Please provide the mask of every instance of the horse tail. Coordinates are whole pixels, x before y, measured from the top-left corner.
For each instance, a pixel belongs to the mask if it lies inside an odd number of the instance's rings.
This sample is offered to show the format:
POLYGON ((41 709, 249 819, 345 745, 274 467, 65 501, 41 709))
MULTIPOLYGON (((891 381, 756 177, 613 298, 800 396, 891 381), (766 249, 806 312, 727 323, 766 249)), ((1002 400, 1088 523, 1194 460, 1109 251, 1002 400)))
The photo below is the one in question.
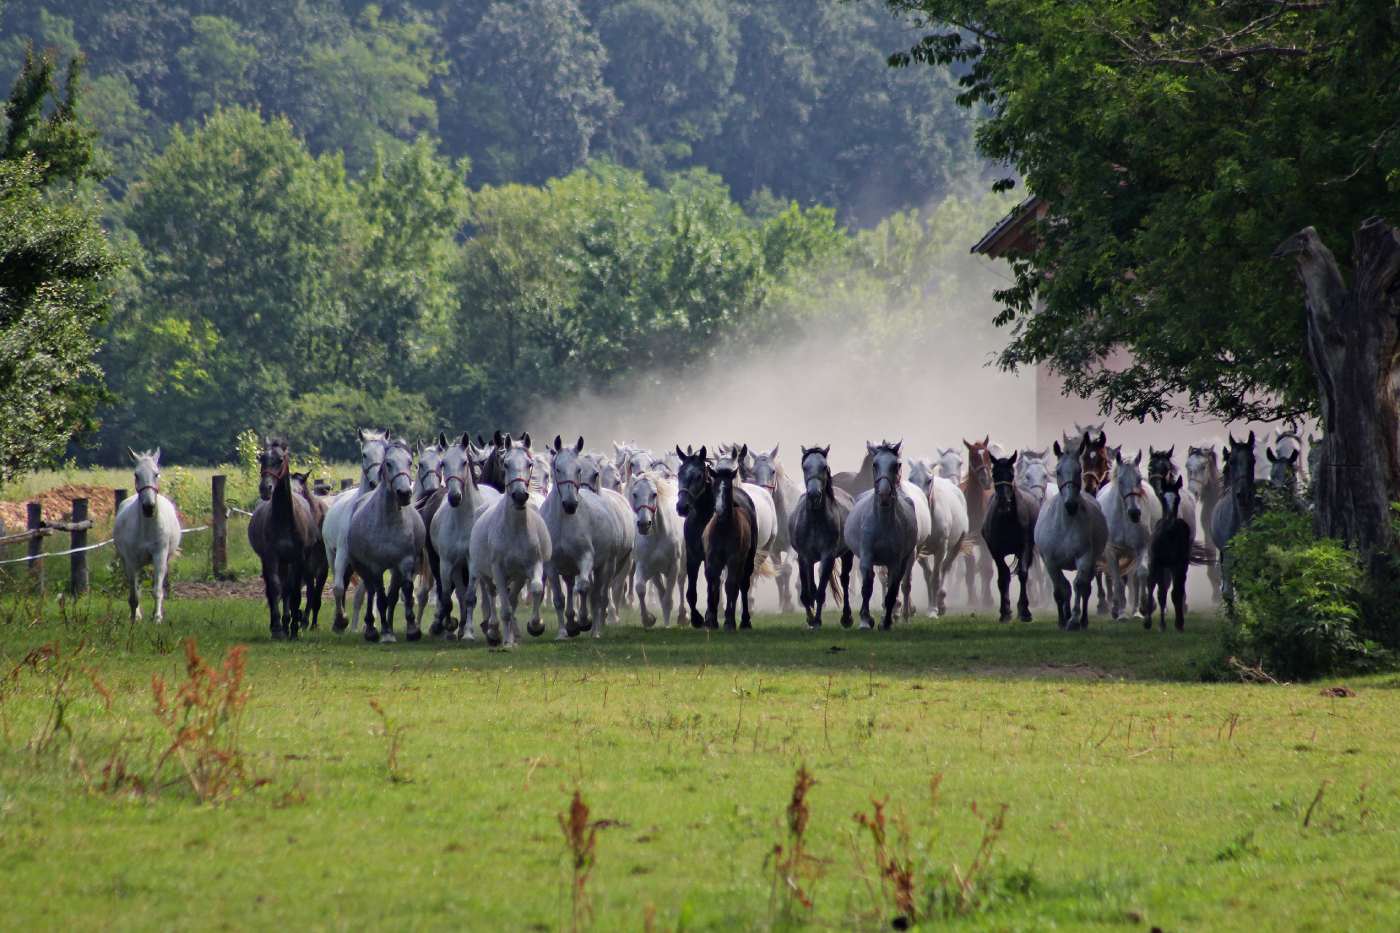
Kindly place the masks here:
POLYGON ((1197 565, 1212 565, 1218 563, 1218 558, 1204 545, 1194 541, 1191 546, 1190 557, 1190 563, 1197 565))
POLYGON ((777 575, 776 565, 771 555, 765 551, 760 551, 756 556, 754 567, 754 575, 760 577, 771 578, 775 578, 777 575))

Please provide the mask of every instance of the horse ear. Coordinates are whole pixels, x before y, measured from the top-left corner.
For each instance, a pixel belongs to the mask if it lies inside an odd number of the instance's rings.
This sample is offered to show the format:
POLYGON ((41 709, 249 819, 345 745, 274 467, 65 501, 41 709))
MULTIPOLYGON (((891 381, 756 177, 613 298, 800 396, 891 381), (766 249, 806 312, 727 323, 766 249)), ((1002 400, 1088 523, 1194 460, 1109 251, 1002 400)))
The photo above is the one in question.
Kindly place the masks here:
POLYGON ((1295 449, 1290 456, 1289 463, 1296 463, 1298 459, 1300 454, 1299 450, 1295 449))
POLYGON ((1013 465, 1017 462, 1019 451, 1013 451, 1008 461, 1013 465))
POLYGON ((152 458, 156 465, 159 465, 161 456, 161 450, 159 446, 157 446, 152 454, 152 458))
POLYGON ((1080 447, 1081 451, 1086 450, 1090 447, 1090 443, 1089 432, 1083 432, 1080 447))
POLYGON ((1255 433, 1252 429, 1248 438, 1248 442, 1251 447, 1256 443, 1255 433))
POLYGON ((1059 457, 1063 456, 1063 451, 1061 445, 1059 441, 1054 441, 1052 445, 1054 454, 1059 457))
POLYGON ((460 446, 469 453, 471 452, 471 439, 468 433, 464 432, 461 436, 460 441, 460 446))
POLYGON ((529 450, 531 446, 531 441, 530 434, 527 432, 523 433, 521 438, 523 446, 527 450, 529 450))
POLYGON ((1175 446, 1174 444, 1170 446, 1166 453, 1167 458, 1171 460, 1174 456, 1174 452, 1175 446))
POLYGON ((686 453, 682 450, 679 444, 675 445, 675 449, 677 456, 683 459, 686 457, 686 453))
POLYGON ((706 446, 702 445, 698 452, 698 456, 702 461, 707 459, 707 453, 706 446))
POLYGON ((982 446, 986 447, 990 445, 990 434, 986 434, 982 442, 982 446))
POLYGON ((901 438, 901 440, 895 443, 891 448, 895 455, 899 457, 903 442, 901 438))
POLYGON ((868 454, 874 455, 876 449, 874 445, 867 441, 866 443, 867 449, 868 454))
POLYGON ((499 429, 498 429, 494 431, 491 439, 494 446, 499 448, 505 446, 508 436, 508 435, 503 436, 499 429))
POLYGON ((445 449, 448 445, 447 438, 444 432, 440 432, 437 441, 438 446, 445 449))
POLYGON ((134 450, 127 446, 127 451, 129 455, 134 462, 139 462, 140 458, 138 454, 134 450))
POLYGON ((747 444, 743 444, 739 450, 736 459, 742 463, 747 460, 748 454, 748 449, 747 444))
POLYGON ((1143 452, 1140 448, 1136 456, 1133 461, 1135 466, 1140 466, 1143 458, 1143 452))
POLYGON ((585 447, 585 443, 584 439, 581 434, 577 439, 575 447, 575 451, 578 453, 582 453, 585 447))
POLYGON ((780 444, 775 444, 769 454, 769 458, 775 460, 778 456, 779 448, 780 444))
POLYGON ((1121 465, 1122 461, 1121 450, 1117 450, 1119 451, 1115 451, 1115 463, 1121 465))
POLYGON ((822 453, 824 458, 830 457, 829 456, 830 451, 832 446, 828 445, 822 449, 822 453))
POLYGON ((549 448, 552 452, 557 453, 562 450, 562 440, 561 435, 557 434, 556 435, 553 441, 552 447, 549 448))
POLYGON ((1277 462, 1277 458, 1272 448, 1270 447, 1266 447, 1266 457, 1270 463, 1277 462))
POLYGON ((363 443, 365 440, 365 433, 363 428, 359 428, 357 431, 357 438, 359 442, 363 443))

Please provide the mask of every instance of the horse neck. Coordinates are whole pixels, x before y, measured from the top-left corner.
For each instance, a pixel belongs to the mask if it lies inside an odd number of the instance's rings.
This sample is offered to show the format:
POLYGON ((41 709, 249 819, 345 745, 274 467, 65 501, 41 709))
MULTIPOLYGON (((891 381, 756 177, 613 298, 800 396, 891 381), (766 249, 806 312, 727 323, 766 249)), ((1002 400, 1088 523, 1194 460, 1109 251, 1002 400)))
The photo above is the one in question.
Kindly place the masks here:
POLYGON ((271 499, 271 516, 275 525, 280 527, 293 521, 295 513, 290 478, 285 472, 277 481, 273 489, 271 499))

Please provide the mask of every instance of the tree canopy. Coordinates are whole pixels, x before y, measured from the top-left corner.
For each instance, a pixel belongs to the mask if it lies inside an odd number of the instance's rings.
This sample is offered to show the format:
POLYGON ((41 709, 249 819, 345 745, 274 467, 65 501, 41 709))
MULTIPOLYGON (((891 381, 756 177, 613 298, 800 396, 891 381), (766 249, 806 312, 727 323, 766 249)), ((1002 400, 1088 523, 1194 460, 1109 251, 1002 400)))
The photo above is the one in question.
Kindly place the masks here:
POLYGON ((1078 391, 1127 416, 1159 416, 1184 396, 1188 405, 1224 416, 1272 418, 1315 410, 1317 394, 1304 351, 1305 314, 1290 268, 1269 258, 1276 245, 1305 226, 1313 225, 1346 265, 1354 232, 1369 215, 1400 216, 1400 8, 1389 0, 1307 3, 1243 0, 1188 5, 1162 0, 1067 4, 1027 0, 888 0, 897 13, 921 16, 928 35, 892 61, 954 66, 961 71, 962 102, 990 114, 976 135, 982 152, 1015 170, 1049 206, 1037 250, 1014 261, 1015 285, 999 293, 1012 338, 1001 360, 1009 367, 1048 361, 1078 391), (1132 365, 1116 370, 1103 363, 1120 346, 1132 351, 1132 365))
POLYGON ((60 455, 72 434, 90 426, 97 403, 102 399, 100 371, 92 360, 97 347, 96 330, 108 311, 110 279, 118 266, 97 219, 98 207, 80 185, 93 173, 93 137, 79 120, 81 60, 70 59, 62 92, 57 85, 58 67, 52 56, 28 54, 8 99, 0 148, 0 483, 60 455))

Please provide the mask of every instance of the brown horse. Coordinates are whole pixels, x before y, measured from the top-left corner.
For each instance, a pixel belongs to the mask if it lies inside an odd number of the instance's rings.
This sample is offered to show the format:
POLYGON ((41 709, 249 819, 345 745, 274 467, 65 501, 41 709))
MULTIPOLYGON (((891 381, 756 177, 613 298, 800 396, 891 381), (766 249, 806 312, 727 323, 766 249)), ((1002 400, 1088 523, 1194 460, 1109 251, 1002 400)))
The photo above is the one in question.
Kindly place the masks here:
MULTIPOLYGON (((314 630, 318 628, 318 621, 325 582, 329 574, 329 567, 324 547, 318 546, 308 553, 306 575, 306 605, 305 616, 309 618, 309 627, 314 630)), ((308 502, 319 535, 329 506, 326 498, 313 492, 310 483, 310 473, 290 473, 294 491, 308 502)))
POLYGON ((738 464, 748 452, 745 446, 736 455, 735 460, 724 460, 713 468, 715 510, 703 532, 704 555, 708 602, 705 624, 710 629, 718 628, 718 607, 722 578, 725 591, 724 628, 735 629, 735 597, 743 600, 739 628, 751 628, 749 592, 757 554, 757 524, 753 504, 746 492, 738 487, 740 480, 738 464))
POLYGON ((968 604, 988 607, 992 605, 991 585, 993 562, 984 542, 978 540, 993 492, 992 461, 989 435, 979 442, 963 441, 968 453, 967 472, 960 485, 967 504, 969 532, 964 540, 965 556, 965 576, 968 604), (982 584, 980 595, 976 589, 976 576, 980 573, 982 584))
MULTIPOLYGON (((263 500, 255 510, 249 524, 248 535, 250 544, 261 560, 266 599, 269 607, 271 638, 279 640, 296 638, 303 622, 301 587, 316 578, 318 554, 321 567, 320 582, 324 582, 325 557, 320 530, 309 501, 292 491, 289 450, 285 440, 269 439, 259 458, 261 471, 259 494, 263 500)), ((319 592, 315 604, 319 611, 319 592)))
MULTIPOLYGON (((1097 440, 1093 436, 1092 426, 1074 440, 1078 447, 1083 476, 1083 491, 1094 498, 1107 483, 1111 474, 1112 463, 1116 460, 1116 450, 1108 447, 1106 433, 1099 425, 1097 440)), ((1101 614, 1108 612, 1107 586, 1103 572, 1097 572, 1096 576, 1097 590, 1096 613, 1101 614)))

